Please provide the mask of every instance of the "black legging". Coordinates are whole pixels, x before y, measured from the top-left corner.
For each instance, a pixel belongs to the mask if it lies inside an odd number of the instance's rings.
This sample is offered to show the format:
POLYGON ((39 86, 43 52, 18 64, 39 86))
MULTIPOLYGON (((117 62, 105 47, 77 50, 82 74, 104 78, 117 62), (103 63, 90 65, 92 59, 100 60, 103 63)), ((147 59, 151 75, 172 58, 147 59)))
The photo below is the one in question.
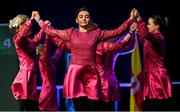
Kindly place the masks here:
POLYGON ((92 111, 99 110, 98 107, 99 109, 98 101, 96 100, 91 100, 86 97, 80 97, 78 98, 74 98, 73 100, 74 106, 76 111, 92 111))
POLYGON ((167 98, 169 99, 146 99, 146 100, 142 102, 142 110, 145 111, 165 111, 174 110, 174 106, 175 107, 171 98, 167 98))
POLYGON ((21 106, 23 111, 38 111, 39 109, 38 103, 32 100, 20 100, 21 106))

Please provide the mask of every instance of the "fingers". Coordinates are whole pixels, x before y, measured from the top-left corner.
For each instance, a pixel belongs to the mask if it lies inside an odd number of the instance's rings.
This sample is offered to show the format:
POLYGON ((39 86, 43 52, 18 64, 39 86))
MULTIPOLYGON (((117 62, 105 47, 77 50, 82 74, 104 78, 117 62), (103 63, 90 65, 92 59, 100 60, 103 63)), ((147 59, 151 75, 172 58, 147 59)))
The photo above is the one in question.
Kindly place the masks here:
POLYGON ((34 17, 38 14, 40 13, 37 11, 32 11, 32 17, 34 17))
POLYGON ((46 20, 45 23, 47 24, 51 24, 49 20, 46 20))
POLYGON ((30 17, 36 20, 36 21, 40 20, 40 15, 38 11, 32 11, 32 16, 30 17))
POLYGON ((130 17, 133 21, 137 21, 141 19, 141 17, 138 10, 135 8, 134 8, 131 10, 130 17))
POLYGON ((130 19, 132 19, 134 21, 136 18, 137 17, 136 10, 137 9, 133 8, 130 13, 130 19))
POLYGON ((51 27, 51 22, 48 20, 46 20, 45 23, 46 24, 50 27, 51 27))

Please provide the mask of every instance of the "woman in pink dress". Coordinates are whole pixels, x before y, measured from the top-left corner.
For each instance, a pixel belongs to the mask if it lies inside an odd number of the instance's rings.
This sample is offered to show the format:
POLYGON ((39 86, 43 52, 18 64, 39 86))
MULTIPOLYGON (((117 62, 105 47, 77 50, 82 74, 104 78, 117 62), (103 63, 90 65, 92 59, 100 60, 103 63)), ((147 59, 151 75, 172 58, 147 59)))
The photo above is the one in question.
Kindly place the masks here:
POLYGON ((17 32, 13 38, 13 43, 14 41, 15 46, 19 61, 19 70, 11 86, 11 88, 13 95, 15 99, 20 101, 22 104, 25 110, 38 110, 38 96, 36 88, 37 84, 37 78, 36 80, 37 74, 37 64, 36 49, 35 51, 36 46, 38 43, 42 38, 44 33, 41 31, 33 36, 33 38, 29 35, 31 34, 32 20, 34 18, 29 19, 28 16, 22 14, 20 14, 11 20, 10 19, 9 27, 10 29, 14 29, 17 32))
POLYGON ((52 43, 51 38, 49 38, 46 34, 46 38, 43 45, 40 44, 37 48, 37 52, 40 56, 39 61, 39 65, 40 73, 42 80, 42 88, 40 92, 39 99, 39 108, 40 110, 53 111, 57 111, 58 109, 56 93, 56 67, 55 65, 60 57, 62 53, 62 49, 61 48, 57 48, 54 54, 55 55, 50 56, 50 48, 52 43))
MULTIPOLYGON (((128 33, 122 40, 118 42, 119 41, 113 42, 112 40, 108 42, 103 42, 99 43, 96 52, 96 66, 100 76, 101 88, 101 101, 99 106, 101 106, 104 108, 99 107, 100 110, 111 110, 111 112, 114 108, 114 101, 119 100, 120 96, 120 92, 119 83, 113 71, 113 67, 114 59, 113 61, 115 54, 113 54, 117 51, 122 51, 120 52, 126 51, 126 52, 134 46, 134 39, 132 38, 130 39, 131 35, 132 35, 132 33, 128 33), (129 38, 131 42, 127 43, 129 40, 129 38)), ((71 44, 68 42, 56 37, 52 37, 53 40, 55 44, 59 47, 61 47, 70 52, 71 50, 71 44)), ((135 30, 135 27, 131 27, 132 31, 129 32, 131 32, 135 30)), ((73 107, 71 106, 67 105, 69 106, 67 107, 73 107)), ((113 40, 115 41, 114 38, 113 40)))
POLYGON ((133 36, 133 32, 135 31, 136 27, 133 25, 131 25, 129 33, 128 33, 124 36, 122 40, 113 41, 111 40, 107 42, 103 42, 99 43, 97 48, 96 55, 96 61, 98 70, 100 74, 101 82, 102 95, 101 96, 102 101, 101 103, 100 110, 109 111, 107 110, 111 111, 114 110, 114 102, 119 100, 120 98, 120 91, 119 82, 114 72, 114 65, 115 53, 119 52, 122 53, 127 54, 132 52, 135 44, 133 36))
MULTIPOLYGON (((144 65, 143 74, 144 72, 143 79, 143 96, 144 100, 148 100, 153 101, 150 103, 154 104, 153 107, 157 107, 161 105, 156 104, 156 101, 160 102, 164 100, 162 99, 167 99, 171 97, 172 97, 172 87, 171 82, 166 69, 164 65, 165 47, 165 41, 164 37, 162 33, 164 28, 165 28, 165 20, 163 20, 160 16, 156 15, 152 16, 149 18, 147 28, 144 22, 142 20, 141 16, 140 16, 138 11, 136 9, 135 14, 136 12, 138 16, 137 21, 138 29, 140 37, 143 42, 144 65)), ((165 107, 161 108, 162 109, 165 107)))
MULTIPOLYGON (((77 102, 80 102, 79 98, 84 97, 88 99, 88 106, 85 106, 90 110, 94 110, 95 108, 96 103, 100 98, 100 84, 98 78, 98 74, 99 74, 95 65, 95 57, 97 45, 99 42, 107 39, 116 36, 120 35, 132 22, 135 19, 136 15, 134 15, 134 10, 132 10, 131 14, 129 19, 122 24, 121 26, 116 29, 112 30, 103 30, 99 29, 99 28, 95 30, 91 28, 91 24, 92 22, 89 10, 85 8, 81 8, 77 11, 76 16, 76 22, 79 26, 79 30, 72 28, 64 30, 60 30, 52 29, 48 28, 46 24, 40 19, 40 15, 37 11, 33 11, 32 14, 34 14, 35 19, 39 24, 42 30, 51 36, 57 36, 62 39, 68 41, 72 44, 71 51, 71 65, 70 63, 66 76, 65 74, 64 85, 63 94, 66 99, 77 99, 77 102)), ((80 108, 76 110, 81 110, 82 106, 78 106, 80 107, 80 108)))

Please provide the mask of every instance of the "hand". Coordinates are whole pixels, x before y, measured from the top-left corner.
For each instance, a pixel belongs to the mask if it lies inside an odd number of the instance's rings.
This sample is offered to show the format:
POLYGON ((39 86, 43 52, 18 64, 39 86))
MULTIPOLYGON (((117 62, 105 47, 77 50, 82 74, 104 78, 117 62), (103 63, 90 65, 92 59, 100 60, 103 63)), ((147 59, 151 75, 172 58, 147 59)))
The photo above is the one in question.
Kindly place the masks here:
POLYGON ((141 18, 142 19, 140 15, 138 10, 135 10, 134 14, 135 13, 136 16, 137 14, 137 20, 138 22, 141 18))
POLYGON ((50 26, 51 26, 51 22, 48 20, 46 20, 45 23, 46 24, 50 26))
POLYGON ((45 23, 49 29, 53 29, 53 28, 50 21, 48 20, 46 20, 45 23))
POLYGON ((137 16, 135 12, 137 10, 134 8, 130 13, 130 18, 131 20, 135 20, 135 19, 137 16))
POLYGON ((32 15, 31 18, 33 18, 37 21, 41 20, 40 19, 40 15, 38 11, 32 11, 32 15))

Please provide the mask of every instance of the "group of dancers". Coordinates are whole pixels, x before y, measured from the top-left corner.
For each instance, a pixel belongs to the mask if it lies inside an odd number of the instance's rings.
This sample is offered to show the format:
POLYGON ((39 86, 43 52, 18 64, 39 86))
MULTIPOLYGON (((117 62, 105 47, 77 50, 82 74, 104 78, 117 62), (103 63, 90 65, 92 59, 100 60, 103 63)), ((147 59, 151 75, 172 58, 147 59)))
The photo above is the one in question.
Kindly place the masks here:
POLYGON ((141 88, 142 90, 142 102, 148 99, 152 100, 157 99, 166 99, 172 97, 172 91, 171 82, 163 63, 165 50, 165 42, 163 34, 165 26, 165 20, 158 15, 152 16, 149 18, 147 27, 143 21, 137 9, 133 9, 130 13, 130 17, 122 24, 118 28, 111 30, 103 30, 99 28, 99 26, 92 21, 90 11, 85 7, 78 9, 75 15, 75 20, 78 25, 78 29, 72 28, 62 30, 53 28, 49 20, 44 21, 42 20, 38 11, 33 11, 30 19, 27 15, 19 14, 14 18, 10 20, 9 29, 13 29, 17 32, 13 38, 13 40, 19 60, 19 70, 17 75, 11 86, 12 92, 15 99, 21 102, 26 110, 46 110, 57 111, 58 109, 56 95, 56 78, 55 80, 56 72, 56 63, 59 59, 63 49, 71 53, 70 64, 64 78, 63 87, 63 98, 73 101, 74 111, 85 110, 89 111, 94 110, 113 110, 110 105, 120 98, 119 83, 112 67, 114 54, 116 52, 131 49, 134 38, 134 32, 138 30, 138 38, 143 44, 143 55, 144 62, 141 88), (36 88, 37 86, 37 78, 38 70, 39 68, 42 79, 42 89, 39 95, 36 88), (40 31, 34 35, 31 34, 32 24, 33 19, 40 25, 40 31), (49 54, 51 43, 53 43, 58 47, 53 55, 49 54), (43 45, 39 45, 42 39, 44 39, 43 45), (118 39, 124 34, 126 35, 122 39, 118 39))

